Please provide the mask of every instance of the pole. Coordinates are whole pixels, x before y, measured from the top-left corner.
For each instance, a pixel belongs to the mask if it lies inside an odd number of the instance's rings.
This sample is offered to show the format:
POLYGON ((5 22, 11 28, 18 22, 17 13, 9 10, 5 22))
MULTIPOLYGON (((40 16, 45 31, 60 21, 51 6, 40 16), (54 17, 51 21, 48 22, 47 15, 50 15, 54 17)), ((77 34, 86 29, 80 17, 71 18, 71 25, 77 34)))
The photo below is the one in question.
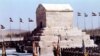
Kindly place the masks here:
POLYGON ((2 30, 1 32, 1 36, 3 40, 2 45, 2 56, 6 56, 6 50, 4 38, 2 35, 2 30))
POLYGON ((30 22, 28 22, 28 28, 30 34, 30 22))
POLYGON ((77 20, 77 28, 79 29, 78 21, 78 17, 77 20))
POLYGON ((11 21, 10 23, 10 41, 12 41, 11 37, 12 38, 11 26, 11 21))
POLYGON ((92 27, 92 36, 95 42, 96 40, 96 39, 94 35, 94 30, 93 32, 94 28, 94 27, 93 23, 94 25, 93 20, 93 16, 91 21, 92 27))
POLYGON ((92 33, 92 37, 94 35, 93 30, 93 17, 91 20, 92 31, 91 29, 92 33))
POLYGON ((33 20, 29 18, 28 19, 28 26, 29 32, 31 32, 30 29, 30 23, 34 21, 33 20))
POLYGON ((21 22, 19 20, 19 36, 20 40, 18 41, 21 41, 21 22))
MULTIPOLYGON (((99 15, 98 17, 98 29, 99 31, 99 15)), ((98 37, 99 36, 99 32, 98 30, 97 33, 98 37)))
POLYGON ((86 32, 86 21, 84 17, 84 28, 86 32))

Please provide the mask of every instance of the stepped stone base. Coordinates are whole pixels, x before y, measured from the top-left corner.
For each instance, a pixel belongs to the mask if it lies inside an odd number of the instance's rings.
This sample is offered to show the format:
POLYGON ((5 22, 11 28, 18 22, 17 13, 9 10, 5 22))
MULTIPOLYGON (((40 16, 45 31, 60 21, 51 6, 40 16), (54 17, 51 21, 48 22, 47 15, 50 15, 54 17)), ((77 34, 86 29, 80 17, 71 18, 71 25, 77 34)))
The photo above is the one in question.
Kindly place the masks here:
POLYGON ((46 28, 48 27, 44 28, 40 31, 44 31, 41 33, 39 44, 39 45, 41 49, 40 53, 41 51, 41 56, 51 56, 49 55, 53 56, 53 45, 54 43, 57 47, 58 39, 60 39, 59 44, 61 49, 62 48, 71 48, 82 47, 82 40, 84 40, 84 43, 86 47, 95 47, 98 45, 95 45, 93 40, 90 39, 90 35, 89 35, 84 32, 82 32, 82 30, 75 28, 68 29, 60 28, 46 28))

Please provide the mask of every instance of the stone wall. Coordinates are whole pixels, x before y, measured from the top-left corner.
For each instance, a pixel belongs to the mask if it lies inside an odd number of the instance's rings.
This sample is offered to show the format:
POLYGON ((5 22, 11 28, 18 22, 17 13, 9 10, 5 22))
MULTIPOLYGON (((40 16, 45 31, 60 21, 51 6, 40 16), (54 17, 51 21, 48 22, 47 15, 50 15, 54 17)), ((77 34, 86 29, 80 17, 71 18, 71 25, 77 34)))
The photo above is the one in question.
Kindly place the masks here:
POLYGON ((68 28, 72 27, 72 22, 73 12, 46 12, 46 21, 47 27, 64 27, 68 28))

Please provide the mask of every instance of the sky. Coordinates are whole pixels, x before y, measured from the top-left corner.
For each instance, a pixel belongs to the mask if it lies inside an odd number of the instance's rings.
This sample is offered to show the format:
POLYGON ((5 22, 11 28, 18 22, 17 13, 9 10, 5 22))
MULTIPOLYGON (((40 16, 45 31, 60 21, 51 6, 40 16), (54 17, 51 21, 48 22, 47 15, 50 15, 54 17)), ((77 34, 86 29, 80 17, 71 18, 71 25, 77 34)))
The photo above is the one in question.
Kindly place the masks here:
POLYGON ((98 15, 98 12, 100 12, 100 0, 0 0, 0 24, 4 25, 5 27, 5 29, 10 29, 10 25, 9 18, 11 17, 13 21, 11 24, 11 28, 14 29, 18 29, 20 28, 19 25, 21 25, 21 30, 22 29, 29 30, 29 26, 30 24, 30 29, 33 30, 36 26, 36 10, 37 6, 41 3, 54 4, 70 4, 72 7, 74 11, 73 24, 74 27, 79 27, 80 29, 84 29, 84 28, 88 29, 92 29, 92 28, 94 29, 100 27, 100 19, 99 19, 100 17, 98 15), (31 19, 35 21, 30 23, 29 24, 28 20, 28 18, 32 18, 31 19), (23 23, 19 23, 19 18, 22 18, 23 19, 23 23), (97 16, 91 16, 93 11, 94 12, 97 14, 97 16), (77 12, 80 12, 81 14, 81 16, 77 16, 77 12), (84 17, 84 13, 87 13, 88 15, 88 17, 84 17), (84 24, 85 21, 85 26, 84 24))

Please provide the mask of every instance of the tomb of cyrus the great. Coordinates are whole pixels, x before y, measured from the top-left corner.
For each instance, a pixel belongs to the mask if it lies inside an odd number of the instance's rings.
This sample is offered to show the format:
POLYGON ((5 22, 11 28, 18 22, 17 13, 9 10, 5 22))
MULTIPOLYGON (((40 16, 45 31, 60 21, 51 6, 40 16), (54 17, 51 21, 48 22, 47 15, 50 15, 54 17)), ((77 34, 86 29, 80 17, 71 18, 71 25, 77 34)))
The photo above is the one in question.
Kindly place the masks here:
POLYGON ((55 43, 56 46, 59 39, 59 44, 60 48, 71 48, 82 47, 82 40, 84 40, 84 43, 86 47, 94 47, 98 45, 95 45, 93 40, 90 39, 90 35, 89 35, 84 32, 81 31, 83 30, 76 28, 78 27, 73 27, 73 8, 68 4, 40 4, 37 9, 36 12, 36 19, 37 27, 34 31, 34 38, 39 38, 39 45, 41 49, 41 56, 43 55, 44 56, 43 54, 45 54, 45 56, 50 56, 50 55, 52 56, 53 44, 55 43))

